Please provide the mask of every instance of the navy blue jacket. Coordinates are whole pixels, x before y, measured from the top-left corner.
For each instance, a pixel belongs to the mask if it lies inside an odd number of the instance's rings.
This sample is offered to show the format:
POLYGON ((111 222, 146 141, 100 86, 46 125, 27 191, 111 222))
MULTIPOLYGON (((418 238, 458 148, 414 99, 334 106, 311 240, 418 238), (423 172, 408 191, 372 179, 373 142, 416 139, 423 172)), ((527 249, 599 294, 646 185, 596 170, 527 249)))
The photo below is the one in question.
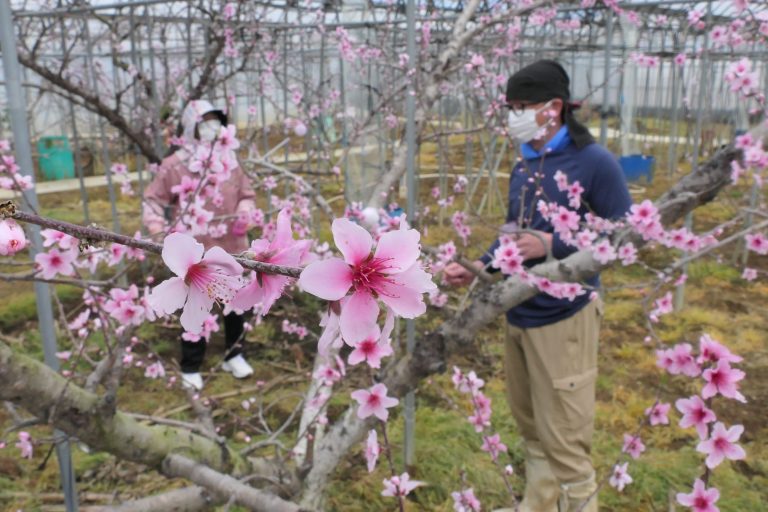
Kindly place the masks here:
MULTIPOLYGON (((518 222, 521 208, 525 208, 523 218, 531 220, 521 227, 550 233, 554 232, 553 226, 543 218, 535 207, 539 199, 557 203, 569 208, 567 191, 558 191, 554 176, 558 169, 567 175, 569 184, 577 180, 584 189, 578 214, 583 217, 589 210, 587 204, 597 216, 608 219, 618 219, 624 216, 631 206, 632 202, 623 173, 615 156, 599 144, 593 143, 579 149, 567 136, 559 138, 561 142, 543 156, 539 156, 528 147, 522 153, 530 158, 522 160, 514 167, 509 185, 509 201, 507 222, 518 222), (527 179, 535 173, 543 173, 543 178, 539 182, 544 194, 534 198, 537 183, 530 183, 527 179), (524 206, 520 201, 524 197, 524 206), (526 190, 522 196, 524 186, 526 190)), ((541 293, 508 311, 507 318, 510 324, 523 328, 537 327, 554 323, 573 315, 589 303, 589 293, 582 295, 571 301, 541 293)), ((565 245, 555 233, 552 242, 552 254, 557 259, 562 259, 577 251, 576 247, 565 245)), ((492 254, 499 245, 497 239, 480 259, 487 265, 492 259, 492 254)), ((599 275, 585 281, 589 286, 600 287, 599 275)), ((543 262, 544 258, 525 261, 524 266, 530 267, 543 262)))

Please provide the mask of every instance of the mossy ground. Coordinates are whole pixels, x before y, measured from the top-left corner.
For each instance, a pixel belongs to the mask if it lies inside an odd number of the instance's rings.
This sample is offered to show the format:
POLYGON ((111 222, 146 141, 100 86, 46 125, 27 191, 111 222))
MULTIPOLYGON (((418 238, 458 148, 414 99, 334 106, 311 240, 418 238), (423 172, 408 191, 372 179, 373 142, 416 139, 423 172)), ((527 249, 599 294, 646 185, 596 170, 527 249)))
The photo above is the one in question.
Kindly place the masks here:
MULTIPOLYGON (((727 247, 714 257, 689 266, 684 309, 664 317, 655 332, 664 343, 695 342, 704 331, 746 358, 741 366, 748 372, 741 391, 749 398, 746 406, 716 398, 714 408, 726 424, 742 423, 747 428, 742 440, 748 454, 747 461, 722 464, 713 474, 710 482, 721 490, 720 511, 731 512, 763 510, 768 498, 768 450, 763 440, 768 434, 764 412, 768 396, 768 353, 764 333, 768 331, 768 287, 763 279, 749 284, 740 278, 740 247, 727 247)), ((646 269, 616 267, 603 274, 607 307, 601 337, 596 430, 593 455, 599 477, 605 476, 619 455, 623 433, 633 431, 657 394, 667 402, 697 391, 691 381, 664 375, 655 365, 654 347, 643 342, 647 334, 643 304, 646 291, 626 286, 652 279, 646 269)), ((505 504, 506 493, 499 471, 479 448, 481 440, 465 418, 471 413, 466 399, 453 390, 448 374, 436 375, 416 388, 415 463, 408 468, 413 478, 428 482, 409 497, 408 511, 452 511, 451 491, 473 486, 486 511, 505 504)), ((254 389, 255 379, 240 382, 216 369, 223 350, 220 332, 207 349, 205 395, 213 400, 215 421, 236 446, 244 446, 245 434, 257 439, 255 417, 241 405, 248 398, 276 403, 264 416, 273 429, 290 414, 304 389, 304 376, 310 371, 314 340, 301 341, 280 331, 282 318, 300 322, 318 333, 316 312, 322 304, 296 293, 247 336, 247 350, 259 380, 287 379, 261 393, 254 389)), ((601 509, 605 512, 667 510, 673 493, 687 490, 703 468, 693 432, 676 427, 679 415, 672 409, 671 425, 644 429, 642 436, 648 448, 640 459, 629 464, 634 482, 621 494, 606 486, 600 495, 601 509)), ((49 445, 38 445, 33 460, 18 460, 14 433, 4 436, 10 446, 0 451, 0 510, 57 510, 40 496, 59 492, 58 467, 52 458, 42 465, 49 445)), ((72 450, 79 491, 102 495, 115 493, 122 499, 145 496, 183 485, 181 480, 170 481, 137 465, 121 462, 106 454, 84 452, 74 443, 72 450)), ((448 363, 476 371, 485 381, 494 406, 493 424, 510 450, 500 460, 522 474, 522 452, 515 426, 505 403, 501 362, 502 320, 478 333, 475 346, 448 363)), ((384 458, 372 474, 368 474, 359 449, 342 462, 328 491, 328 511, 395 511, 395 502, 379 495, 388 470, 384 458)), ((31 283, 0 283, 0 332, 15 348, 40 359, 41 352, 31 283)), ((143 377, 143 368, 128 370, 118 400, 122 410, 186 421, 193 420, 189 410, 173 412, 187 404, 183 391, 143 377)), ((503 204, 486 201, 479 215, 483 185, 472 201, 473 236, 464 252, 472 258, 484 249, 503 218, 503 204)), ((139 334, 144 344, 137 355, 163 358, 170 370, 178 353, 178 328, 155 324, 142 327, 139 334)), ((745 188, 727 189, 716 202, 698 210, 695 216, 695 229, 704 230, 733 215, 745 188)), ((44 214, 76 222, 83 221, 76 193, 41 197, 44 214)), ((428 219, 424 242, 433 246, 454 238, 448 214, 428 219)), ((403 415, 396 411, 388 427, 395 464, 403 472, 403 415)), ((93 192, 89 204, 93 221, 106 226, 112 225, 105 192, 93 192)), ((138 229, 136 199, 120 199, 121 220, 126 234, 138 229)), ((660 174, 634 198, 657 197, 670 181, 660 174)), ((419 331, 435 326, 451 311, 431 309, 418 323, 419 331)), ((56 292, 65 305, 76 305, 80 292, 76 288, 56 286, 56 292)), ((347 390, 341 390, 332 400, 328 415, 334 417, 349 403, 347 390)), ((644 261, 659 267, 673 255, 656 250, 643 252, 644 261)), ((435 163, 436 145, 424 144, 419 162, 427 168, 435 163)), ((431 204, 428 193, 438 180, 423 181, 419 186, 423 204, 431 204)), ((749 266, 768 269, 768 258, 751 255, 749 266)), ((29 429, 37 440, 49 438, 51 430, 37 426, 29 429)), ((322 187, 332 195, 339 192, 339 181, 330 181, 322 187)), ((514 476, 512 484, 518 493, 524 484, 521 476, 514 476)), ((364 381, 354 370, 347 388, 364 381)), ((0 424, 10 425, 7 411, 0 411, 0 424)), ((61 350, 71 348, 64 335, 59 340, 61 350)), ((505 197, 506 181, 499 179, 500 196, 505 197)), ((464 208, 464 200, 458 195, 455 208, 464 208)), ((287 432, 282 438, 288 444, 295 432, 287 432)), ((94 343, 92 357, 98 357, 99 343, 94 343)), ((319 236, 330 237, 326 223, 319 236)), ((455 302, 464 290, 451 291, 455 302)), ((479 165, 479 149, 475 147, 475 165, 479 165)))

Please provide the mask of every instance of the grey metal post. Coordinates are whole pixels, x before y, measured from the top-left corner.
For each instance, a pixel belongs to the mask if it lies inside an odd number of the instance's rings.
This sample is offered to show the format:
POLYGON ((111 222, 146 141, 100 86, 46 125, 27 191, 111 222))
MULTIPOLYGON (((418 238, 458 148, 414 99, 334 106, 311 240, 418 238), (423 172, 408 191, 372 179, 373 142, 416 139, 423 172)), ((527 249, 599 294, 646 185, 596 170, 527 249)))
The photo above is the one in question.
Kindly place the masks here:
MULTIPOLYGON (((34 176, 32 156, 26 113, 26 102, 22 92, 20 68, 16 51, 15 32, 13 28, 12 13, 9 0, 0 0, 0 47, 2 51, 3 66, 8 104, 8 112, 14 140, 14 147, 18 164, 23 175, 34 176)), ((59 364, 56 357, 57 347, 54 326, 54 318, 48 283, 36 282, 34 284, 40 333, 42 338, 45 364, 55 371, 59 371, 59 364)), ((77 495, 69 445, 66 434, 57 430, 55 432, 57 457, 67 512, 74 512, 78 510, 77 495)), ((42 240, 39 226, 31 225, 28 228, 32 244, 30 251, 32 256, 42 251, 42 240)), ((35 187, 22 192, 25 201, 23 207, 35 211, 39 208, 35 187)))
MULTIPOLYGON (((709 33, 705 31, 702 52, 698 97, 697 98, 697 114, 693 144, 692 159, 692 173, 697 171, 700 148, 700 142, 703 119, 703 110, 705 103, 705 97, 708 89, 707 84, 711 81, 708 79, 709 69, 709 33)), ((676 311, 682 309, 684 302, 684 296, 685 284, 683 283, 676 288, 674 299, 674 307, 676 311)), ((691 229, 693 222, 693 212, 689 212, 685 218, 685 227, 691 229)), ((711 25, 712 11, 712 5, 709 1, 707 13, 707 25, 711 25)), ((687 273, 688 267, 687 262, 683 268, 683 273, 687 273)))
MULTIPOLYGON (((668 175, 672 176, 676 168, 677 153, 678 131, 679 101, 678 99, 680 87, 678 81, 682 82, 682 69, 674 63, 671 67, 672 75, 672 98, 670 106, 672 110, 671 128, 670 130, 671 136, 669 148, 668 165, 668 175)), ((675 41, 674 47, 679 51, 681 47, 678 43, 678 36, 676 32, 673 37, 675 41)), ((685 45, 683 42, 682 49, 685 50, 685 45)))
MULTIPOLYGON (((131 61, 133 65, 137 70, 142 71, 137 49, 137 35, 135 15, 135 8, 129 9, 130 37, 130 49, 131 61)), ((139 191, 140 219, 143 219, 145 206, 143 198, 144 196, 144 166, 141 160, 143 156, 137 144, 134 144, 134 158, 139 180, 139 191)), ((133 96, 134 108, 138 109, 140 104, 139 99, 138 84, 133 85, 133 96)), ((146 227, 142 221, 140 224, 140 230, 143 236, 147 234, 146 227)), ((142 269, 144 269, 145 262, 142 260, 142 269)))
MULTIPOLYGON (((406 94, 406 123, 407 167, 406 171, 407 197, 407 214, 410 222, 414 221, 416 209, 416 194, 415 158, 416 146, 415 119, 415 88, 413 80, 417 75, 413 75, 406 94)), ((409 391, 405 398, 404 418, 405 422, 404 439, 405 462, 406 466, 413 464, 414 460, 415 401, 414 391, 409 391)), ((408 0, 406 5, 407 31, 407 50, 409 57, 409 66, 417 66, 417 56, 415 44, 415 0, 408 0)), ((409 318, 406 322, 406 348, 408 353, 412 353, 415 346, 415 321, 409 318)))
MULTIPOLYGON (((344 60, 339 51, 339 72, 340 102, 340 109, 342 113, 341 120, 341 144, 343 151, 349 146, 347 117, 346 91, 344 75, 345 71, 344 60)), ((346 156, 341 163, 344 185, 344 191, 345 205, 349 205, 353 197, 350 193, 351 181, 349 174, 348 158, 346 156)), ((336 12, 336 22, 340 22, 339 9, 336 12)))
POLYGON ((155 52, 152 46, 154 29, 153 16, 148 7, 145 7, 144 16, 148 21, 147 25, 148 37, 148 47, 151 83, 152 99, 151 105, 153 118, 150 126, 153 130, 153 136, 156 154, 161 155, 163 151, 163 143, 160 129, 158 129, 160 120, 160 108, 158 100, 157 78, 156 73, 154 56, 155 52))
POLYGON ((609 9, 605 10, 607 18, 606 25, 605 56, 604 54, 603 95, 601 110, 600 133, 600 144, 605 146, 607 142, 607 133, 608 125, 607 125, 609 97, 609 82, 611 58, 611 54, 613 35, 613 12, 609 9))
MULTIPOLYGON (((113 229, 116 233, 120 233, 120 225, 119 216, 116 205, 116 197, 113 180, 112 181, 111 162, 107 142, 104 120, 101 116, 97 116, 98 118, 97 122, 99 127, 100 141, 102 148, 102 156, 104 164, 112 217, 112 225, 113 229)), ((95 92, 97 87, 94 65, 93 43, 90 37, 89 21, 86 17, 84 20, 84 33, 86 41, 86 46, 88 69, 87 78, 89 86, 95 92)))
MULTIPOLYGON (((80 143, 74 107, 74 102, 68 101, 70 120, 73 138, 74 152, 73 150, 75 166, 78 176, 81 199, 83 202, 83 209, 84 221, 86 225, 90 225, 90 220, 88 204, 88 196, 84 181, 84 172, 80 156, 80 143)), ((66 51, 65 24, 65 18, 60 18, 61 32, 61 44, 62 52, 66 51)))

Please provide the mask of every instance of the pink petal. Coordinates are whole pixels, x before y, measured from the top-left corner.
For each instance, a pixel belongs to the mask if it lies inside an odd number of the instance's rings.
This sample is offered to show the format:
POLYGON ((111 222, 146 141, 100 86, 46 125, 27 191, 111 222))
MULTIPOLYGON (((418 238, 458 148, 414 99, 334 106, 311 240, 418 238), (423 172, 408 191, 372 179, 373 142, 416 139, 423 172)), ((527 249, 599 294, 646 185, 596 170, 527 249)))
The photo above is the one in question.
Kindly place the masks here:
POLYGON ((723 451, 726 457, 732 460, 741 460, 746 458, 746 453, 744 449, 739 445, 733 444, 726 447, 723 451))
POLYGON ((153 289, 147 298, 148 305, 157 313, 163 315, 173 313, 184 305, 189 292, 189 288, 180 277, 173 277, 161 283, 153 289))
POLYGON ((351 393, 351 398, 355 400, 359 403, 362 404, 366 403, 370 394, 369 391, 360 389, 362 390, 357 390, 351 393))
POLYGON ((366 357, 363 351, 357 348, 355 348, 350 354, 348 358, 348 364, 352 366, 356 365, 365 360, 366 357))
POLYGON ((283 276, 264 276, 263 280, 264 288, 264 296, 262 301, 261 312, 262 315, 266 315, 269 311, 274 303, 281 297, 284 289, 290 278, 283 276))
POLYGON ((426 309, 422 294, 436 287, 431 280, 431 276, 415 265, 407 271, 396 275, 389 281, 382 281, 376 285, 380 299, 392 309, 394 313, 405 318, 414 318, 424 313, 426 309))
POLYGON ((307 266, 302 272, 299 279, 299 285, 305 291, 326 300, 338 300, 345 296, 352 284, 352 272, 349 266, 342 260, 338 258, 330 258, 330 259, 314 262, 307 266))
POLYGON ((206 293, 190 287, 188 299, 184 307, 180 320, 182 326, 186 331, 197 334, 201 331, 204 321, 209 315, 215 299, 211 297, 206 293))
POLYGON ((413 229, 386 232, 381 236, 374 257, 376 259, 387 259, 387 269, 381 271, 384 273, 397 273, 402 272, 412 267, 416 262, 420 254, 419 240, 420 236, 419 232, 413 229))
POLYGON ((344 260, 351 265, 357 265, 369 257, 373 243, 370 233, 359 225, 353 223, 344 217, 333 221, 332 230, 335 244, 344 257, 344 260))
POLYGON ((291 215, 287 209, 284 209, 279 212, 277 220, 275 234, 271 246, 272 249, 279 249, 284 247, 293 242, 293 236, 291 228, 291 215))
POLYGON ((208 250, 203 258, 203 262, 209 265, 218 267, 225 271, 228 275, 238 275, 242 274, 243 270, 242 266, 228 253, 220 247, 216 246, 208 250))
POLYGON ((371 332, 373 327, 376 323, 379 311, 378 304, 371 294, 365 291, 356 291, 342 308, 340 320, 341 333, 344 340, 349 344, 353 345, 365 339, 371 332))
POLYGON ((743 425, 735 425, 728 429, 726 433, 726 438, 731 442, 737 442, 740 437, 744 431, 743 425))
POLYGON ((165 263, 173 273, 182 278, 186 277, 186 274, 189 267, 201 261, 204 251, 204 246, 196 241, 191 236, 181 233, 172 233, 165 238, 163 244, 162 257, 165 263))
POLYGON ((230 303, 230 307, 246 311, 252 309, 255 305, 261 303, 264 299, 265 293, 265 288, 259 286, 255 276, 251 282, 239 290, 230 303))

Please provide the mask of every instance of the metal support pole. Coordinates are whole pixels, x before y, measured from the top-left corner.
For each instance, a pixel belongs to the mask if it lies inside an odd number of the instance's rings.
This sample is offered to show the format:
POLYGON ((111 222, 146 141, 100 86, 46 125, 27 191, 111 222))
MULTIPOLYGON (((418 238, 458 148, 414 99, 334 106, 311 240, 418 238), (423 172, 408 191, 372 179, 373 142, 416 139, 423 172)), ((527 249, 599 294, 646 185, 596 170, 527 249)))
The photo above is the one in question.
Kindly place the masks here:
POLYGON ((607 131, 608 127, 607 123, 608 115, 609 94, 610 90, 609 83, 609 76, 611 64, 611 49, 613 37, 613 13, 610 9, 606 9, 605 12, 607 17, 606 26, 606 33, 604 61, 603 84, 603 95, 601 109, 600 134, 600 144, 605 146, 607 142, 607 131))
MULTIPOLYGON (((119 217, 116 205, 116 196, 112 176, 111 165, 104 121, 103 117, 99 116, 97 121, 99 129, 100 141, 102 148, 102 155, 111 209, 113 230, 117 233, 121 233, 119 217)), ((94 62, 93 43, 90 37, 89 20, 83 19, 86 44, 88 71, 87 76, 88 83, 91 90, 96 91, 98 86, 94 67, 94 62)))
MULTIPOLYGON (((705 31, 702 52, 699 86, 697 98, 697 114, 693 144, 692 159, 692 167, 691 172, 694 173, 698 170, 698 162, 701 144, 700 143, 703 120, 703 110, 705 103, 709 73, 709 33, 705 31)), ((685 284, 683 283, 676 288, 674 299, 674 307, 677 312, 684 306, 684 298, 685 284)), ((685 218, 685 227, 690 230, 693 223, 693 213, 689 212, 685 218)), ((712 11, 712 4, 708 2, 707 21, 708 27, 711 23, 712 11)), ((688 268, 687 262, 683 268, 683 273, 687 274, 688 268)))
MULTIPOLYGON (((415 155, 416 151, 415 112, 416 108, 415 99, 415 86, 414 82, 416 74, 409 78, 409 85, 406 95, 406 134, 407 156, 406 161, 407 207, 408 220, 413 223, 415 219, 416 205, 416 196, 415 155)), ((414 464, 415 397, 414 392, 409 391, 405 398, 405 405, 404 416, 405 422, 404 441, 405 461, 406 467, 414 464)), ((417 56, 415 44, 415 0, 408 0, 406 6, 407 28, 407 50, 409 57, 409 66, 417 67, 417 56)), ((406 322, 406 347, 408 354, 412 353, 415 346, 415 321, 409 318, 406 322)))
MULTIPOLYGON (((10 0, 0 0, 0 47, 2 51, 3 66, 8 104, 7 108, 14 140, 14 147, 18 164, 23 175, 34 177, 32 156, 26 112, 26 102, 22 92, 20 68, 16 51, 16 44, 10 0)), ((48 283, 34 282, 39 327, 43 343, 44 358, 45 364, 55 371, 59 371, 59 364, 56 357, 57 347, 54 326, 54 318, 48 283)), ((70 447, 65 433, 55 430, 57 456, 67 512, 76 512, 78 508, 75 476, 72 466, 70 447)), ((42 240, 39 226, 31 225, 27 227, 32 243, 30 250, 32 256, 42 251, 42 240)), ((36 194, 36 187, 22 192, 24 200, 23 207, 28 210, 38 211, 39 207, 36 194)))
MULTIPOLYGON (((671 135, 669 148, 668 165, 668 176, 672 176, 676 169, 677 165, 678 122, 679 110, 678 100, 683 71, 681 67, 676 64, 672 64, 671 68, 672 76, 672 97, 670 107, 672 111, 672 116, 670 133, 671 135)), ((685 49, 685 45, 679 45, 677 32, 673 36, 675 41, 674 46, 678 51, 685 49)))
MULTIPOLYGON (((71 100, 68 103, 70 120, 73 138, 74 158, 75 165, 79 181, 79 186, 81 198, 83 202, 83 209, 84 221, 86 225, 90 225, 90 219, 88 203, 88 195, 84 181, 84 171, 80 157, 80 141, 75 113, 74 104, 71 100)), ((60 36, 62 52, 66 51, 66 38, 65 34, 66 30, 65 18, 60 18, 61 35, 60 36)))

